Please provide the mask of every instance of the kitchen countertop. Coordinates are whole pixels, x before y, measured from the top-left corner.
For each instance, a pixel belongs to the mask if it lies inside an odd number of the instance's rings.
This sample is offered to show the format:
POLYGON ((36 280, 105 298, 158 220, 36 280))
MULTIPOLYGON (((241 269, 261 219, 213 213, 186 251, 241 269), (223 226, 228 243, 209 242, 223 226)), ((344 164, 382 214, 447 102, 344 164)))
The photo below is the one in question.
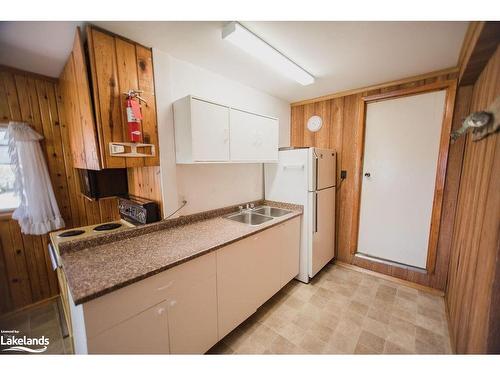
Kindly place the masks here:
POLYGON ((70 241, 61 245, 59 249, 63 268, 73 300, 77 305, 91 300, 205 254, 301 215, 303 206, 277 202, 257 201, 256 205, 265 205, 290 209, 291 213, 256 226, 241 223, 224 218, 227 214, 237 211, 237 205, 220 209, 163 221, 145 226, 125 230, 111 234, 102 234, 89 239, 70 241))

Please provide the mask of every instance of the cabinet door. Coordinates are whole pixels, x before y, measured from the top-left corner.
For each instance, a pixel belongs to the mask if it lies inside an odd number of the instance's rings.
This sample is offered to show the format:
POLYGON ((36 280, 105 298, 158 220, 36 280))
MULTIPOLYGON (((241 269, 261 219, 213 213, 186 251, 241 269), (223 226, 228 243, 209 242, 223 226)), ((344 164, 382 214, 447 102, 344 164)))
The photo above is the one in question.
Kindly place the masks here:
POLYGON ((59 84, 61 96, 65 108, 63 120, 68 130, 69 140, 73 163, 73 167, 77 168, 97 170, 101 169, 99 148, 90 95, 90 90, 87 75, 87 68, 83 44, 81 39, 80 28, 77 27, 74 40, 73 48, 59 79, 59 84))
POLYGON ((163 302, 148 309, 129 319, 118 324, 96 336, 88 340, 88 354, 169 354, 169 338, 167 316, 167 306, 168 302, 163 302))
POLYGON ((172 354, 203 354, 218 342, 217 323, 216 262, 216 254, 210 254, 186 263, 182 272, 178 272, 177 276, 168 305, 168 318, 170 342, 170 349, 172 354))
POLYGON ((279 132, 277 120, 262 116, 257 115, 234 109, 230 110, 230 121, 231 135, 230 139, 231 161, 278 161, 278 138, 279 132))
POLYGON ((254 242, 255 246, 253 250, 256 258, 256 272, 253 277, 256 288, 258 306, 263 304, 276 293, 281 289, 281 264, 282 232, 278 226, 266 230, 253 236, 255 238, 254 242))
MULTIPOLYGON (((103 168, 114 168, 137 167, 159 165, 158 151, 158 137, 154 90, 152 59, 152 54, 151 50, 132 42, 98 29, 88 26, 87 35, 89 58, 91 71, 96 121, 103 168), (122 94, 130 90, 143 90, 142 96, 148 103, 140 103, 143 118, 140 127, 143 143, 155 145, 155 156, 149 157, 124 157, 110 154, 110 142, 130 142, 126 112, 126 97, 122 94)), ((146 152, 146 150, 139 148, 138 152, 146 152)))
POLYGON ((300 217, 297 217, 286 222, 279 227, 281 258, 281 288, 296 276, 299 272, 300 246, 300 217))
POLYGON ((259 243, 259 237, 256 235, 224 247, 217 251, 217 287, 218 309, 218 326, 219 338, 220 340, 257 310, 259 304, 259 292, 256 280, 259 276, 257 272, 258 256, 255 250, 259 243))
POLYGON ((191 103, 191 120, 192 142, 192 151, 193 161, 229 161, 229 108, 223 106, 192 98, 191 103))
POLYGON ((282 240, 277 227, 274 227, 225 247, 217 252, 217 279, 219 339, 223 337, 254 313, 259 307, 276 293, 281 287, 281 274, 280 270, 281 254, 280 240, 282 240))

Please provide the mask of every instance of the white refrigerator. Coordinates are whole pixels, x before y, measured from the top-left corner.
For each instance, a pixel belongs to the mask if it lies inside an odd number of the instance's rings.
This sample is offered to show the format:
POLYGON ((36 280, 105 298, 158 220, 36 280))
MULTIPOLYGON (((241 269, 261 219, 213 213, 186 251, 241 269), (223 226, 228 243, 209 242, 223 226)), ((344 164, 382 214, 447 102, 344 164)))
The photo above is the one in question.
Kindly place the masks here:
POLYGON ((313 277, 329 262, 334 258, 335 245, 335 207, 336 173, 336 154, 333 150, 314 148, 286 148, 279 151, 279 163, 265 164, 264 168, 265 182, 265 196, 267 200, 291 203, 303 205, 304 209, 301 228, 300 265, 300 271, 296 278, 301 281, 307 283, 313 277))

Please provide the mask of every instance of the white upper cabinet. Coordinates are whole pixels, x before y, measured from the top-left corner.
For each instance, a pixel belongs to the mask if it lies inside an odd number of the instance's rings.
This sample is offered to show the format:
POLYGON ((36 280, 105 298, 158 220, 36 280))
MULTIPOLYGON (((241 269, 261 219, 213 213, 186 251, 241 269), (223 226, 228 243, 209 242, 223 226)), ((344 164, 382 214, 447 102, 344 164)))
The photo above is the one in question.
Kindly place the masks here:
POLYGON ((229 143, 229 108, 213 103, 188 96, 174 103, 174 116, 176 151, 176 159, 178 163, 209 162, 228 162, 230 150, 229 143))
POLYGON ((255 160, 264 161, 276 161, 278 158, 278 120, 271 118, 254 114, 231 108, 230 111, 230 153, 232 161, 251 161, 255 160))
POLYGON ((277 119, 266 116, 251 113, 227 106, 191 96, 187 96, 174 103, 174 118, 176 153, 176 161, 180 164, 202 163, 255 162, 272 162, 278 160, 278 146, 279 124, 277 119))

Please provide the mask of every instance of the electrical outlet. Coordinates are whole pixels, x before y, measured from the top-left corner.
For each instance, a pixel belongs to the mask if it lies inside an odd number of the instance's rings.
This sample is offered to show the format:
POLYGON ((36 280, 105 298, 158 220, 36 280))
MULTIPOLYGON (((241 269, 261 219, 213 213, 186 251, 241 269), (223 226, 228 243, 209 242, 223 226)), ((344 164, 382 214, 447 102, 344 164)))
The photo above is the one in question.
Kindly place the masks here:
POLYGON ((347 176, 347 171, 345 170, 341 170, 340 177, 343 181, 344 178, 345 180, 347 176))

